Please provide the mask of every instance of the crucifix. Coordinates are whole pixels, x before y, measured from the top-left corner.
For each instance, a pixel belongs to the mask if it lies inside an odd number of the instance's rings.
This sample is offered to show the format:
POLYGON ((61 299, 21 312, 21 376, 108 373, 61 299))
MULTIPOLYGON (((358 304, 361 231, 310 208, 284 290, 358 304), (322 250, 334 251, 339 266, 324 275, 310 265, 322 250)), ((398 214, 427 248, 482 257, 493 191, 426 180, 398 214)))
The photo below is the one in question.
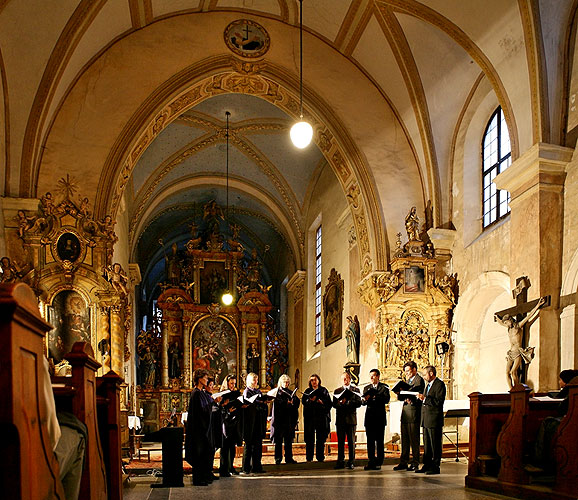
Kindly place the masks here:
POLYGON ((534 356, 534 347, 528 347, 530 325, 538 318, 540 308, 550 306, 550 296, 541 297, 531 302, 527 302, 527 290, 531 285, 528 277, 524 276, 516 279, 516 286, 512 292, 516 302, 516 306, 494 313, 494 320, 507 328, 510 344, 506 359, 507 360, 506 373, 510 389, 516 384, 526 382, 528 367, 534 356))

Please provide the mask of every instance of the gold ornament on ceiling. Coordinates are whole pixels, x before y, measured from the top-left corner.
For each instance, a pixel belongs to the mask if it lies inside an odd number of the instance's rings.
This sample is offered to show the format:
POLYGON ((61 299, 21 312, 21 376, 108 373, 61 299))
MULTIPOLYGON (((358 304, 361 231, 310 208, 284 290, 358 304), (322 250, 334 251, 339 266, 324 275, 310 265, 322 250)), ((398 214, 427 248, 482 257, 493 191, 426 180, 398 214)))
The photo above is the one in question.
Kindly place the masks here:
POLYGON ((259 24, 250 20, 241 19, 234 21, 227 26, 224 33, 224 39, 228 48, 235 53, 243 57, 250 58, 256 58, 262 56, 269 50, 270 44, 270 37, 266 30, 259 24))

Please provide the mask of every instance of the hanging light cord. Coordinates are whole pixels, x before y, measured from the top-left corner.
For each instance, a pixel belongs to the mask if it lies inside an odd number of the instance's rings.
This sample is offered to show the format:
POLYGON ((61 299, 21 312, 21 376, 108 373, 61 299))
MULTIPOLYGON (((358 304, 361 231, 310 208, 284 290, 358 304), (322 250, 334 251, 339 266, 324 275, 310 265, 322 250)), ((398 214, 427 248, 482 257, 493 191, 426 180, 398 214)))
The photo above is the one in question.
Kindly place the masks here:
POLYGON ((303 14, 302 16, 303 8, 303 0, 300 0, 300 118, 303 119, 303 55, 302 51, 303 41, 303 14))
POLYGON ((226 111, 226 221, 229 225, 229 117, 231 113, 228 111, 226 111))

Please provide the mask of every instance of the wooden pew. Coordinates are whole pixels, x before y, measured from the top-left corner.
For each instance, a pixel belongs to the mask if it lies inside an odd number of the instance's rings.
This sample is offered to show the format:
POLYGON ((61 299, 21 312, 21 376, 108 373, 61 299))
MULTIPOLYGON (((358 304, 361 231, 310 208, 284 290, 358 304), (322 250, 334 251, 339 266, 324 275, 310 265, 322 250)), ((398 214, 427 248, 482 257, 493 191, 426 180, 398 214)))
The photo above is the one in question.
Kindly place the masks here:
POLYGON ((0 425, 3 434, 0 440, 0 481, 3 498, 21 500, 66 499, 59 478, 59 468, 47 430, 48 413, 43 401, 43 376, 44 336, 52 327, 40 318, 36 297, 30 288, 24 284, 0 285, 0 390, 2 397, 0 408, 0 425))
POLYGON ((556 457, 556 477, 551 484, 533 482, 527 466, 539 427, 547 416, 557 416, 559 401, 540 400, 530 397, 530 388, 521 384, 514 387, 508 395, 482 395, 478 393, 470 395, 471 413, 469 468, 465 486, 514 497, 536 500, 566 500, 578 498, 578 379, 570 388, 569 410, 559 427, 553 441, 556 457), (499 457, 499 474, 490 473, 482 466, 484 456, 493 456, 495 452, 499 457), (509 397, 509 401, 505 401, 504 396, 509 397), (506 419, 504 412, 507 408, 506 419))
POLYGON ((554 491, 563 495, 569 495, 570 499, 578 497, 578 377, 573 379, 569 385, 568 410, 565 417, 561 422, 554 440, 554 448, 556 459, 556 477, 554 487, 554 491))
POLYGON ((107 500, 107 478, 105 462, 97 419, 97 391, 96 372, 101 365, 94 358, 93 350, 89 344, 82 342, 76 342, 65 358, 72 365, 72 377, 53 377, 54 391, 57 408, 71 412, 86 425, 88 435, 85 454, 84 467, 79 497, 84 500, 107 500))
POLYGON ((510 394, 483 394, 478 391, 469 395, 470 401, 470 432, 468 466, 468 474, 466 478, 466 486, 477 488, 480 480, 486 477, 497 476, 499 470, 500 458, 496 449, 497 438, 510 413, 510 394))
MULTIPOLYGON (((4 430, 0 445, 0 481, 2 498, 34 500, 54 499, 66 500, 59 478, 59 468, 48 432, 48 411, 44 402, 44 335, 52 327, 40 318, 36 297, 30 288, 23 284, 11 285, 0 285, 0 389, 3 399, 0 409, 0 424, 4 430)), ((72 377, 53 377, 53 391, 58 410, 70 411, 87 426, 88 435, 81 488, 79 496, 80 500, 122 500, 122 481, 120 439, 120 377, 112 371, 100 379, 95 376, 100 365, 94 358, 92 348, 87 343, 76 343, 66 358, 72 366, 72 377)))

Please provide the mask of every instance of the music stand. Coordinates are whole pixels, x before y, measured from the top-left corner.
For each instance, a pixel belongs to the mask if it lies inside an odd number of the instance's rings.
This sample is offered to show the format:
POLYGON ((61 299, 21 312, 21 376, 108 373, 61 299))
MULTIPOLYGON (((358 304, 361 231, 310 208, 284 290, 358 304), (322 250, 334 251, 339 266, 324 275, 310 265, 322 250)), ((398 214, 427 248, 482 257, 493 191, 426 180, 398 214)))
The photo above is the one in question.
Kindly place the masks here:
MULTIPOLYGON (((444 431, 444 434, 447 438, 456 448, 456 457, 455 461, 459 463, 459 426, 458 419, 468 417, 470 416, 470 412, 469 408, 458 408, 454 409, 450 409, 445 412, 444 418, 456 418, 456 443, 454 444, 449 436, 444 431)), ((466 457, 465 453, 461 452, 465 459, 466 457)))

